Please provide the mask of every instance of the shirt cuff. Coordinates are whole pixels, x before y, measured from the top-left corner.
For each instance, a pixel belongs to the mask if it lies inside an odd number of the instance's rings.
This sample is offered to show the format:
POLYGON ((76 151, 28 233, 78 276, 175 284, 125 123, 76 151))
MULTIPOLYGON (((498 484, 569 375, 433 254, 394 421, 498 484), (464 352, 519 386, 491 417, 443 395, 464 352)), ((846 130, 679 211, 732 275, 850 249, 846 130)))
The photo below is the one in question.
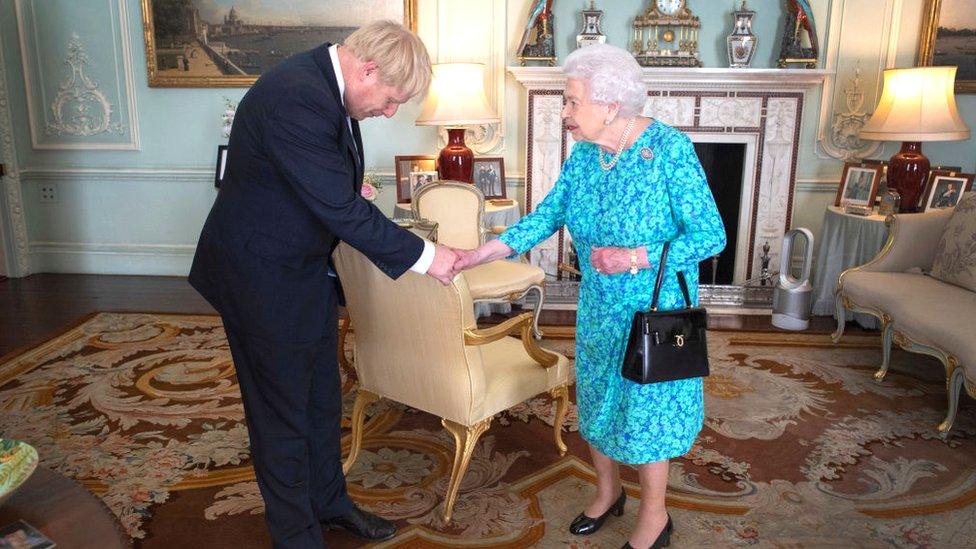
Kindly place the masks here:
POLYGON ((411 266, 409 270, 421 274, 426 274, 433 262, 436 248, 431 242, 424 240, 424 248, 419 258, 413 266, 411 266))

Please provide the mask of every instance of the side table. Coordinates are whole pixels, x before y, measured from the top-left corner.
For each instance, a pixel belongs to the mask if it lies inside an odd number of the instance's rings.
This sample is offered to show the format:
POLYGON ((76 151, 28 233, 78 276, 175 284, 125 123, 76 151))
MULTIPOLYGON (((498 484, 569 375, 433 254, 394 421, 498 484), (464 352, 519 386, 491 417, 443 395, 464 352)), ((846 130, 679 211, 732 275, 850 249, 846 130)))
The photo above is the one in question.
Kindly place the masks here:
POLYGON ((22 519, 39 530, 59 547, 75 549, 111 549, 132 548, 131 540, 115 516, 103 502, 77 482, 45 467, 39 466, 25 483, 0 507, 0 527, 22 519))
MULTIPOLYGON (((824 217, 822 233, 813 281, 814 292, 813 297, 812 314, 819 316, 833 316, 835 311, 834 302, 834 293, 839 276, 844 270, 870 261, 880 250, 887 239, 888 231, 885 221, 885 216, 877 215, 861 216, 845 213, 842 208, 831 205, 827 207, 824 217)), ((873 316, 848 312, 847 321, 853 319, 865 328, 878 329, 880 324, 873 316)))

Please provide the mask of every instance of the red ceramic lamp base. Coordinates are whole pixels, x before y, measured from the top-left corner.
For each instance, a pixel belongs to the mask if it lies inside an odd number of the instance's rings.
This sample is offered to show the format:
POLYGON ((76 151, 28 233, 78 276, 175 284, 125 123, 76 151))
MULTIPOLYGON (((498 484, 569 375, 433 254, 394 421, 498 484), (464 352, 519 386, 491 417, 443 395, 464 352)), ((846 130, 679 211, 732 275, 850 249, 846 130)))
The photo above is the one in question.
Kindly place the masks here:
POLYGON ((449 139, 448 143, 441 151, 438 158, 438 171, 440 179, 473 183, 473 164, 474 154, 464 143, 465 128, 448 128, 449 139))
POLYGON ((887 172, 888 188, 896 190, 901 198, 901 212, 914 212, 919 211, 918 204, 923 193, 930 166, 930 160, 921 153, 921 142, 903 142, 900 151, 891 157, 887 172))

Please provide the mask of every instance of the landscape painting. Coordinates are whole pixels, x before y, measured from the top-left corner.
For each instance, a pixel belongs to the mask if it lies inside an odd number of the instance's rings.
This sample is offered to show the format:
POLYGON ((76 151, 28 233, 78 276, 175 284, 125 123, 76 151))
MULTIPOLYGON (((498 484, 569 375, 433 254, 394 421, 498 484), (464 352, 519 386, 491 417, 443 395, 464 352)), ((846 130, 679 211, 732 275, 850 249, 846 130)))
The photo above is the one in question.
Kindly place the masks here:
POLYGON ((339 43, 361 25, 380 18, 401 21, 415 31, 416 0, 291 0, 287 2, 276 0, 142 0, 142 7, 149 82, 151 87, 246 87, 252 84, 261 74, 292 54, 311 49, 325 42, 339 43))
POLYGON ((918 61, 921 66, 957 66, 956 93, 976 93, 976 0, 927 0, 925 18, 923 22, 918 61))

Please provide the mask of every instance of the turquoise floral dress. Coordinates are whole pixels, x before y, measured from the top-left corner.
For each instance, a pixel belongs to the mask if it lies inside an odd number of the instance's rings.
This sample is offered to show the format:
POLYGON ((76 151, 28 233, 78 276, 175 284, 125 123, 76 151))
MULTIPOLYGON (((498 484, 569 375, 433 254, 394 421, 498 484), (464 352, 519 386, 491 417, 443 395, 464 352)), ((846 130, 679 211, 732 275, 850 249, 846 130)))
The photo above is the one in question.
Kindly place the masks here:
POLYGON ((660 309, 678 308, 683 302, 675 273, 684 269, 693 299, 697 303, 698 263, 723 250, 726 232, 691 141, 685 134, 656 120, 650 124, 610 171, 603 171, 598 160, 598 146, 588 142, 576 143, 555 185, 540 205, 499 237, 519 254, 528 250, 565 225, 573 238, 583 275, 579 295, 576 338, 576 382, 581 434, 593 447, 614 460, 630 464, 651 463, 685 454, 690 448, 704 421, 702 378, 643 385, 626 380, 621 376, 621 366, 633 313, 649 308, 662 243, 672 241, 660 301, 660 309), (651 266, 633 275, 628 272, 606 275, 598 273, 590 263, 590 246, 647 247, 651 266))

